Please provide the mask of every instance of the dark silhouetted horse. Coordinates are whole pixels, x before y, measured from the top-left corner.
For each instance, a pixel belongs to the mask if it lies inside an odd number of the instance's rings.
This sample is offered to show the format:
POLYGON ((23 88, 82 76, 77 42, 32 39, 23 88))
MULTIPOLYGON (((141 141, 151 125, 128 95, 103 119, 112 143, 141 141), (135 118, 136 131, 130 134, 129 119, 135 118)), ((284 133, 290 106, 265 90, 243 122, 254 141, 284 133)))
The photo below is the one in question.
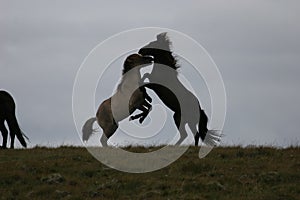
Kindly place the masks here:
POLYGON ((195 146, 197 146, 200 138, 204 141, 205 137, 207 137, 205 142, 210 145, 214 145, 218 143, 220 139, 219 136, 212 131, 208 131, 207 125, 208 121, 208 117, 201 108, 198 100, 195 95, 191 92, 182 84, 178 78, 178 74, 177 70, 179 67, 175 58, 172 54, 170 47, 171 43, 166 33, 157 34, 157 40, 150 43, 140 49, 139 54, 146 56, 153 56, 154 60, 153 68, 151 73, 146 73, 141 80, 149 79, 149 82, 145 82, 144 86, 154 91, 164 104, 174 112, 173 118, 180 133, 180 138, 176 144, 181 144, 188 135, 185 128, 186 124, 187 124, 194 135, 195 142, 195 146))
POLYGON ((103 133, 100 141, 103 146, 107 146, 107 140, 114 134, 118 127, 118 122, 124 119, 133 113, 137 109, 141 110, 143 113, 130 118, 130 120, 140 118, 140 123, 142 123, 145 118, 151 110, 151 106, 146 100, 146 99, 151 102, 151 99, 146 92, 146 89, 142 87, 139 87, 141 80, 140 70, 143 66, 151 64, 153 60, 150 56, 142 56, 139 54, 132 54, 126 58, 123 67, 122 80, 118 86, 116 91, 113 96, 105 100, 99 107, 95 117, 93 117, 86 121, 82 129, 83 135, 83 141, 87 141, 93 132, 93 124, 96 120, 102 129, 103 133))
POLYGON ((6 121, 9 128, 11 140, 11 143, 10 148, 14 149, 14 143, 15 137, 16 135, 18 140, 19 140, 23 147, 27 147, 27 145, 24 138, 25 137, 28 139, 21 130, 18 124, 15 113, 16 106, 13 98, 8 92, 4 91, 0 91, 0 130, 2 134, 3 138, 3 141, 2 148, 7 148, 7 145, 8 131, 5 126, 5 121, 6 121))

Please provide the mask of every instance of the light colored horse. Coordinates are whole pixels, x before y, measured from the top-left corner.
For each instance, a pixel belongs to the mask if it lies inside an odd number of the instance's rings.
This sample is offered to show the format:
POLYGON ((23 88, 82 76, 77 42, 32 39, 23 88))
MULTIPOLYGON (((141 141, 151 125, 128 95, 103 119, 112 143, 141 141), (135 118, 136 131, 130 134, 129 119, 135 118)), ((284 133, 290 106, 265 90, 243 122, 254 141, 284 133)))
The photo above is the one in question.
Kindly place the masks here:
POLYGON ((96 120, 104 132, 100 140, 102 146, 107 146, 107 140, 114 134, 118 127, 118 122, 126 118, 130 115, 137 109, 141 110, 142 113, 136 116, 131 117, 130 120, 140 118, 141 124, 145 118, 151 110, 151 106, 146 100, 146 99, 151 102, 151 99, 146 92, 146 89, 142 87, 139 87, 141 80, 140 69, 146 65, 152 64, 153 59, 148 56, 142 56, 139 54, 132 54, 126 58, 123 67, 122 80, 118 86, 116 91, 113 96, 109 98, 102 102, 97 111, 96 116, 91 118, 86 121, 82 129, 83 137, 83 141, 87 141, 93 132, 93 124, 96 120))

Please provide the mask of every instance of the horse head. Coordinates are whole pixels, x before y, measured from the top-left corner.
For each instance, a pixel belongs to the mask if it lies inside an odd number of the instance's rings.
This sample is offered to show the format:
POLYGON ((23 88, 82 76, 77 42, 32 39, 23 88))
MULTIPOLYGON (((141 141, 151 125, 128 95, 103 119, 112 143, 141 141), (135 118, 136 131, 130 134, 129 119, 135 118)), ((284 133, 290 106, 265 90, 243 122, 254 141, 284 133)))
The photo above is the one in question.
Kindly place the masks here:
POLYGON ((165 33, 161 33, 156 36, 156 40, 151 42, 140 49, 138 53, 144 56, 147 55, 153 56, 154 58, 154 63, 162 64, 170 67, 176 70, 180 66, 177 66, 177 62, 175 58, 172 54, 171 47, 172 44, 168 37, 167 32, 163 32, 165 33))
POLYGON ((144 56, 140 54, 132 54, 128 56, 124 62, 123 67, 123 74, 124 74, 135 67, 139 66, 143 67, 141 66, 152 64, 153 58, 150 56, 146 55, 144 56))

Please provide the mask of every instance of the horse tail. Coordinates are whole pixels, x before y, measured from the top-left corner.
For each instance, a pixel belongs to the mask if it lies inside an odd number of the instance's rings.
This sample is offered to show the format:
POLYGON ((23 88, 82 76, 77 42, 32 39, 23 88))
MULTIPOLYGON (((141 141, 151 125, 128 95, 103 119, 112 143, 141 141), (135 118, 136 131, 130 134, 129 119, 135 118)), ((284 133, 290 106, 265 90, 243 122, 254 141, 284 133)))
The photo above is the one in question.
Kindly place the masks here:
POLYGON ((25 136, 26 140, 30 142, 30 141, 27 135, 21 130, 21 132, 24 138, 25 136))
POLYGON ((17 121, 17 119, 15 113, 11 113, 9 114, 10 116, 7 121, 8 125, 9 128, 11 133, 16 135, 17 139, 18 139, 22 146, 26 148, 27 146, 27 144, 24 138, 24 136, 27 140, 28 138, 21 130, 17 121))
POLYGON ((208 130, 207 126, 208 124, 208 118, 204 110, 202 110, 199 104, 200 116, 200 120, 198 126, 199 131, 199 135, 201 139, 204 143, 205 144, 211 146, 215 146, 219 144, 220 142, 221 137, 218 133, 218 131, 214 130, 208 130))
MULTIPOLYGON (((203 142, 205 138, 208 131, 207 125, 208 123, 208 118, 205 112, 201 108, 199 104, 200 117, 198 125, 198 132, 196 136, 197 136, 197 141, 198 139, 199 141, 199 136, 203 142)), ((198 145, 198 141, 197 142, 198 145)))
POLYGON ((91 117, 93 118, 88 119, 85 123, 82 128, 82 139, 85 143, 95 131, 93 128, 93 124, 96 120, 96 117, 91 117))
POLYGON ((208 130, 205 138, 203 142, 207 145, 212 146, 216 146, 220 144, 222 134, 221 136, 219 133, 221 131, 215 130, 208 130))

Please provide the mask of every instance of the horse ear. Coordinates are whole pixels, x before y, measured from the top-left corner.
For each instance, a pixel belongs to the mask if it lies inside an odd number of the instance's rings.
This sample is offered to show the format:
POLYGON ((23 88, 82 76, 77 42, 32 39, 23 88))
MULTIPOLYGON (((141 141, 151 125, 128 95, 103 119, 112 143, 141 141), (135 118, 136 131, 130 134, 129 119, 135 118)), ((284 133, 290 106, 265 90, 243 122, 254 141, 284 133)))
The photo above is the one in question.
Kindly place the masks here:
POLYGON ((167 32, 164 32, 157 35, 157 40, 160 41, 165 41, 167 37, 167 32))

